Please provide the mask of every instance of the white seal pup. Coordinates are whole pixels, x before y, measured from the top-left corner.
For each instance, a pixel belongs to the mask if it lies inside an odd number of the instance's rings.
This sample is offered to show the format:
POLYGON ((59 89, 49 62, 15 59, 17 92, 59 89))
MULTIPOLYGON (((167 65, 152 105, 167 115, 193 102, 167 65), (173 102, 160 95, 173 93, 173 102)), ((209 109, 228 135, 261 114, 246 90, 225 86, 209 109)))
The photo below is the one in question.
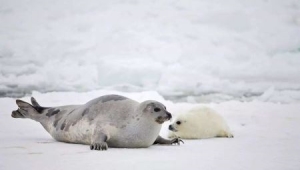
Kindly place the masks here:
POLYGON ((177 138, 171 140, 165 139, 159 136, 160 129, 163 123, 171 118, 171 114, 167 111, 165 106, 159 102, 150 100, 140 103, 125 97, 117 95, 106 95, 90 101, 82 105, 74 105, 55 107, 41 107, 32 96, 31 101, 32 105, 21 100, 15 100, 18 106, 18 110, 13 111, 11 116, 14 118, 29 118, 41 123, 44 128, 49 132, 52 137, 58 141, 72 143, 89 144, 91 150, 107 150, 108 147, 127 148, 143 148, 148 147, 154 144, 180 144, 181 140, 177 138))
POLYGON ((179 114, 175 120, 170 126, 169 124, 169 132, 168 137, 171 138, 175 137, 179 137, 183 139, 200 139, 218 137, 225 137, 232 138, 233 136, 229 129, 229 128, 224 119, 217 113, 213 110, 207 107, 201 107, 203 108, 199 108, 193 109, 183 114, 179 114))

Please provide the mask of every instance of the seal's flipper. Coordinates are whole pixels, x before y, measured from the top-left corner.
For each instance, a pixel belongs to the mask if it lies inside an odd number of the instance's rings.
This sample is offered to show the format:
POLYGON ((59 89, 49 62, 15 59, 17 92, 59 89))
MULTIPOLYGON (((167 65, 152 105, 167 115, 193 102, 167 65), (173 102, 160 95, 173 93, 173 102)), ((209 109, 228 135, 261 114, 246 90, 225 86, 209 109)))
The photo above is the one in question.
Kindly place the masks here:
POLYGON ((41 107, 34 97, 31 97, 31 102, 34 107, 41 107))
POLYGON ((108 148, 107 142, 109 139, 109 135, 105 134, 106 133, 96 131, 96 134, 95 132, 92 138, 92 142, 90 146, 90 149, 93 150, 107 150, 108 148))
POLYGON ((158 136, 154 143, 155 144, 160 144, 171 145, 175 144, 176 145, 180 145, 180 142, 184 143, 181 139, 177 137, 173 139, 170 140, 162 138, 161 136, 158 136))
POLYGON ((24 101, 18 99, 17 98, 16 103, 18 106, 19 107, 18 110, 13 111, 11 115, 14 118, 30 118, 36 120, 38 115, 39 115, 38 111, 30 104, 24 101))
POLYGON ((43 107, 38 103, 34 97, 31 97, 31 101, 32 105, 36 110, 38 113, 42 113, 45 109, 49 109, 49 107, 43 107))
POLYGON ((25 118, 23 114, 18 111, 20 110, 16 110, 12 112, 11 116, 14 118, 25 118))

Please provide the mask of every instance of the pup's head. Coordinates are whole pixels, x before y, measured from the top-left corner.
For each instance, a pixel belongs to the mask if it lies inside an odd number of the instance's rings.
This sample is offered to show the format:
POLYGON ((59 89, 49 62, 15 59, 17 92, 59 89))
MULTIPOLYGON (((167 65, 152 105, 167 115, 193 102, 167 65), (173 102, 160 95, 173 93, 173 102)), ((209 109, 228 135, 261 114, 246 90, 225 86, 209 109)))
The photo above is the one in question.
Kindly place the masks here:
POLYGON ((177 116, 169 127, 169 130, 179 135, 182 133, 185 134, 189 134, 195 132, 195 130, 199 129, 199 124, 202 120, 203 122, 203 114, 198 114, 201 113, 200 111, 196 109, 195 111, 193 108, 193 110, 186 111, 188 112, 178 114, 177 116))
POLYGON ((142 112, 154 119, 154 121, 160 124, 164 123, 166 121, 170 120, 172 117, 171 113, 169 113, 166 109, 166 107, 162 104, 156 101, 153 101, 149 100, 142 103, 141 104, 142 108, 142 112))
POLYGON ((187 124, 187 120, 183 117, 181 116, 179 117, 178 117, 174 120, 176 121, 171 122, 173 123, 169 125, 169 130, 175 132, 181 131, 182 129, 186 128, 187 124))

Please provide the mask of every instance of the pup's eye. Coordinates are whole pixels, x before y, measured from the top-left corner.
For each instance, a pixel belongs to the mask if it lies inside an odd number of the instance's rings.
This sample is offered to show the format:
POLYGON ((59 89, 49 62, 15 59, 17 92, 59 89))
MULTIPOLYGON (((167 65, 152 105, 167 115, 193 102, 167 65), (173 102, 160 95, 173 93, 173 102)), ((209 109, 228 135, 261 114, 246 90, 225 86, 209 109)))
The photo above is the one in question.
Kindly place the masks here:
POLYGON ((161 111, 161 109, 159 108, 154 108, 154 111, 157 112, 161 111))
POLYGON ((176 124, 179 125, 181 124, 181 121, 177 121, 176 124))

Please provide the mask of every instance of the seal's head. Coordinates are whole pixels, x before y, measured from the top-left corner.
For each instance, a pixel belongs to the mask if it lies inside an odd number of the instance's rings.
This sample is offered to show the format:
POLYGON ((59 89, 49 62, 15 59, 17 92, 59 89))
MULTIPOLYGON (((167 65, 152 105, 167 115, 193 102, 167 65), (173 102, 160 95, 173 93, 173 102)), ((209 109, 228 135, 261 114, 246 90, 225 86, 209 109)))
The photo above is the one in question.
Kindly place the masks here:
POLYGON ((148 100, 149 101, 145 101, 140 104, 140 109, 142 109, 143 114, 154 119, 158 124, 161 124, 165 122, 166 121, 170 120, 172 117, 171 113, 169 113, 166 109, 166 107, 162 104, 156 101, 148 100))

